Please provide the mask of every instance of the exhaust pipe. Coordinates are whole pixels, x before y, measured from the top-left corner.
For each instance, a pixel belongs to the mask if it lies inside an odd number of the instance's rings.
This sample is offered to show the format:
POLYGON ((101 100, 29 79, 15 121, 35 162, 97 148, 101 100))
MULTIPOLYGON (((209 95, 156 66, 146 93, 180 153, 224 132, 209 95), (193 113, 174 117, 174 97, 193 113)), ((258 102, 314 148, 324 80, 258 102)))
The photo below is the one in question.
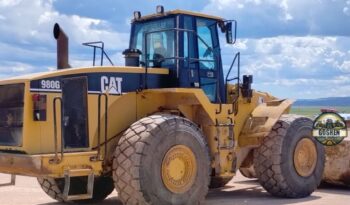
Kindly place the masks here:
POLYGON ((63 69, 72 67, 69 64, 69 47, 68 49, 69 40, 67 36, 61 28, 58 23, 55 23, 53 30, 53 35, 57 42, 57 69, 63 69))

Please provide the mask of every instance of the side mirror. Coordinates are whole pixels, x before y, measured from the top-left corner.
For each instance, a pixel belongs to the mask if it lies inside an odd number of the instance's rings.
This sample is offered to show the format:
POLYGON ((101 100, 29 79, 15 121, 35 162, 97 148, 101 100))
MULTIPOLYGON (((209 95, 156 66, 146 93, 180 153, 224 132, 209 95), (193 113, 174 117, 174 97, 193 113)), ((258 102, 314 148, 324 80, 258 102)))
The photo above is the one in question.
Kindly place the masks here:
POLYGON ((225 26, 226 40, 228 44, 235 44, 236 40, 236 34, 237 22, 235 21, 230 21, 226 23, 225 26), (234 22, 234 26, 233 24, 234 22))
POLYGON ((251 75, 243 75, 243 82, 241 90, 242 91, 242 95, 244 98, 248 98, 249 100, 251 99, 253 95, 252 96, 253 91, 252 90, 251 85, 253 82, 253 76, 251 75))

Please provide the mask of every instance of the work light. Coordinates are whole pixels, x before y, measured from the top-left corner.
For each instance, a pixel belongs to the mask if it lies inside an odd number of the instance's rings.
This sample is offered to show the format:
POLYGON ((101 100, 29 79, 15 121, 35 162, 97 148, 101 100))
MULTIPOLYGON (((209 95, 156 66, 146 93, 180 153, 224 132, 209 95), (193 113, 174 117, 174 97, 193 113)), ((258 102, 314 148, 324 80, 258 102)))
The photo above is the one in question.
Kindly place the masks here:
POLYGON ((158 5, 156 8, 157 15, 158 14, 163 14, 164 12, 164 7, 162 5, 158 5))
POLYGON ((134 19, 137 20, 141 18, 141 12, 139 11, 134 11, 134 19))

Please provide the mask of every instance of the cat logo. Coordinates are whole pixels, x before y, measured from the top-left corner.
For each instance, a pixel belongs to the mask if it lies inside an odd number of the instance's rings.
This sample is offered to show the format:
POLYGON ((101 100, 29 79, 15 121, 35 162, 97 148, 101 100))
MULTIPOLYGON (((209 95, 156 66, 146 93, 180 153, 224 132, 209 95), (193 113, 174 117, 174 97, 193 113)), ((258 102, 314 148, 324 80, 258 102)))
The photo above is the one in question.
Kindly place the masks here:
POLYGON ((101 79, 101 89, 102 93, 117 94, 122 94, 122 92, 121 83, 123 79, 119 77, 112 77, 102 76, 101 79))

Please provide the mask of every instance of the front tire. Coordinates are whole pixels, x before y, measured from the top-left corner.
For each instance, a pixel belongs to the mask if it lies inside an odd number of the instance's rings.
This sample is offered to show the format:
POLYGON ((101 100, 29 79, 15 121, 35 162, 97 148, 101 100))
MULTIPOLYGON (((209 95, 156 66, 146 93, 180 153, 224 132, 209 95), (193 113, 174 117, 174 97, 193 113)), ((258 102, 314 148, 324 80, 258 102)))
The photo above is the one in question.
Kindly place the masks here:
POLYGON ((277 123, 273 127, 270 133, 263 141, 260 147, 255 150, 254 155, 254 169, 261 185, 271 194, 278 197, 299 198, 308 196, 317 188, 321 181, 324 168, 325 156, 324 147, 312 137, 312 130, 313 122, 308 118, 295 115, 283 115, 277 123))
POLYGON ((131 205, 161 204, 164 205, 181 205, 185 204, 192 205, 198 204, 203 201, 208 191, 210 168, 209 152, 206 141, 198 127, 193 123, 186 119, 176 116, 163 114, 146 117, 131 125, 121 138, 116 149, 113 162, 113 166, 115 186, 119 194, 119 198, 124 204, 131 205))

